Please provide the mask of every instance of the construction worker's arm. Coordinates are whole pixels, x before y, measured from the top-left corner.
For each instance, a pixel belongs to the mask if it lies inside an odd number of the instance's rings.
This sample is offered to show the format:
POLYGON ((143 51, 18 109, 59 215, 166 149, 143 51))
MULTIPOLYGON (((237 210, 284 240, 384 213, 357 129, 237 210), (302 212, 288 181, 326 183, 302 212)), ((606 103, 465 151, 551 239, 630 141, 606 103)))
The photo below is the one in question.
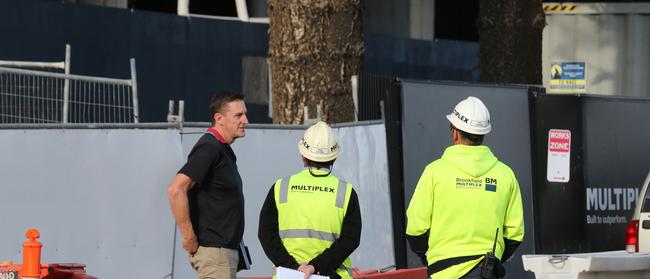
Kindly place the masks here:
POLYGON ((309 264, 313 266, 316 274, 327 275, 336 273, 336 269, 340 267, 343 263, 359 245, 362 226, 361 215, 357 193, 352 189, 347 209, 343 221, 341 231, 339 238, 334 241, 329 248, 325 249, 322 253, 310 261, 309 264))
POLYGON ((418 236, 414 236, 406 235, 406 238, 410 246, 412 251, 420 257, 421 262, 424 266, 428 266, 426 255, 428 248, 429 230, 426 233, 418 236))
POLYGON ((264 251, 267 256, 276 267, 284 267, 294 269, 298 269, 299 265, 296 260, 292 257, 283 245, 279 236, 278 211, 275 203, 274 190, 273 185, 271 188, 264 202, 260 213, 258 231, 258 238, 264 251))
POLYGON ((409 205, 407 211, 407 223, 406 236, 413 252, 419 256, 423 265, 427 266, 426 254, 428 247, 429 232, 431 227, 431 223, 433 208, 433 182, 432 167, 427 166, 423 172, 417 184, 409 205))
POLYGON ((192 188, 199 182, 203 181, 207 174, 213 166, 215 162, 221 161, 221 152, 212 145, 206 143, 202 144, 197 144, 189 154, 187 163, 181 168, 168 187, 168 197, 172 213, 178 226, 183 238, 181 243, 183 248, 191 254, 194 254, 198 248, 198 241, 194 230, 192 226, 190 216, 188 192, 192 188))
POLYGON ((519 245, 523 242, 524 234, 524 226, 523 209, 519 184, 513 172, 512 177, 512 183, 513 187, 511 191, 504 224, 503 233, 505 247, 504 252, 501 258, 501 262, 505 262, 512 256, 519 245))
POLYGON ((190 177, 182 173, 178 173, 169 185, 167 190, 169 202, 172 213, 178 226, 183 238, 182 241, 182 246, 188 253, 193 254, 198 250, 198 242, 190 220, 189 211, 189 205, 188 192, 195 184, 190 177))

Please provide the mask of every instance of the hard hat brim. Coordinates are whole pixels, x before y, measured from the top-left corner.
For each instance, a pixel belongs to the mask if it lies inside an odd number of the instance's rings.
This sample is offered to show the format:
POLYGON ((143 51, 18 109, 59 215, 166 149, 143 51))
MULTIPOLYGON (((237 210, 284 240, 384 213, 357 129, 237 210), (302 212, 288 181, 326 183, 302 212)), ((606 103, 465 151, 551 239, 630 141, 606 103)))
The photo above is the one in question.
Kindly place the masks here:
POLYGON ((303 144, 303 140, 301 140, 298 144, 298 149, 300 154, 304 157, 312 161, 317 162, 328 162, 333 160, 337 158, 341 151, 340 145, 334 152, 327 154, 320 154, 312 152, 306 148, 305 148, 303 144))
POLYGON ((447 120, 457 129, 465 132, 470 134, 479 135, 484 135, 488 134, 491 130, 491 125, 488 125, 488 126, 484 128, 480 128, 472 127, 451 114, 447 114, 449 115, 446 115, 447 120))

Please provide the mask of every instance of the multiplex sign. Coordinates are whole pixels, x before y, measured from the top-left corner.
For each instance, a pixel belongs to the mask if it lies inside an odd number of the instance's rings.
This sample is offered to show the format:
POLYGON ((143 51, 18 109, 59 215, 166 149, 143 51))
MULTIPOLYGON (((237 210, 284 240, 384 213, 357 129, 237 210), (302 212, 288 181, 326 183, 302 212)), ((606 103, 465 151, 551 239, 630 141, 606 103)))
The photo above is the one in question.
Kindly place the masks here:
POLYGON ((570 159, 571 137, 571 130, 550 129, 548 137, 548 148, 547 171, 547 180, 550 182, 560 182, 565 183, 570 180, 570 159))
POLYGON ((586 187, 586 210, 587 214, 586 219, 586 224, 627 224, 636 204, 639 193, 639 188, 629 187, 586 187))

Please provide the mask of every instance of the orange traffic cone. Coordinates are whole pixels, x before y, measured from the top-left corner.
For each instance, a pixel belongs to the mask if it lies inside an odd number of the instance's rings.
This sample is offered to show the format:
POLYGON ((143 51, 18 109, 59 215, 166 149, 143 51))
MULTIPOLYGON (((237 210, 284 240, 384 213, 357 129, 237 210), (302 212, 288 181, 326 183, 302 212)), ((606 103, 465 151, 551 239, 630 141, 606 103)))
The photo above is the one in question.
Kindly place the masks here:
POLYGON ((31 228, 26 232, 25 236, 29 240, 23 243, 23 261, 21 275, 20 277, 23 279, 36 279, 40 278, 40 262, 42 243, 36 241, 40 236, 39 231, 33 228, 31 228))

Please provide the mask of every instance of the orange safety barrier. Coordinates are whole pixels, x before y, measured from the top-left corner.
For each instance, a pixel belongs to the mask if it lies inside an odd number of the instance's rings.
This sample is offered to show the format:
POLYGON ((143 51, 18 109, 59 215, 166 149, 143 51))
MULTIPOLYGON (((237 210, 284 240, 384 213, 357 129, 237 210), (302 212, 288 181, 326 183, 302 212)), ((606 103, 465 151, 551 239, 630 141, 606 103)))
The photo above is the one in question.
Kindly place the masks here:
POLYGON ((0 278, 7 279, 95 279, 99 278, 85 274, 85 265, 81 264, 40 264, 42 244, 35 240, 40 237, 40 233, 34 228, 28 230, 25 236, 29 239, 23 245, 23 264, 15 264, 9 261, 0 262, 0 278))

